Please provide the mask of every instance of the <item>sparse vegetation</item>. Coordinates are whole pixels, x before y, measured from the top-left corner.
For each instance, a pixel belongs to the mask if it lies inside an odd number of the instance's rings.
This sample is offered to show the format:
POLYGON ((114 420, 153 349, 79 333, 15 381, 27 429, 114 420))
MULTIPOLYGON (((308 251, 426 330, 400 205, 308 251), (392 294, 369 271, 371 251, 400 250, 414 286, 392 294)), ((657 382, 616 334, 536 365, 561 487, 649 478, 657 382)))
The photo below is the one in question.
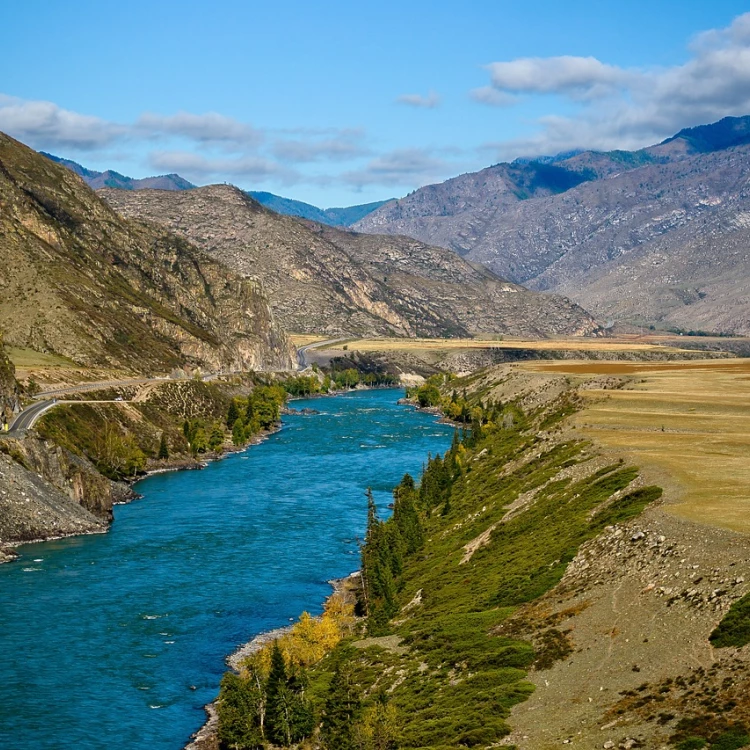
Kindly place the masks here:
MULTIPOLYGON (((584 441, 559 440, 542 446, 537 435, 541 423, 559 412, 564 420, 571 406, 563 400, 536 411, 524 411, 515 404, 485 403, 475 394, 460 395, 473 415, 474 429, 456 433, 449 452, 429 458, 419 485, 408 474, 394 491, 393 514, 384 522, 370 496, 367 539, 362 551, 363 586, 359 605, 369 637, 361 641, 350 635, 308 668, 306 696, 322 730, 318 739, 328 748, 373 747, 375 735, 402 748, 457 749, 492 745, 510 731, 506 719, 512 706, 528 697, 533 687, 524 679, 530 668, 545 668, 571 652, 569 636, 553 626, 533 642, 520 635, 505 636, 500 628, 519 606, 537 598, 557 585, 579 546, 609 525, 633 518, 662 491, 654 486, 626 491, 639 472, 618 462, 597 470, 582 469, 576 478, 560 478, 567 467, 583 465, 590 446, 584 441), (531 497, 522 510, 501 524, 508 507, 521 497, 531 497), (351 734, 343 730, 341 716, 355 717, 351 734), (471 545, 484 534, 484 543, 471 545)), ((451 382, 441 383, 440 396, 452 404, 451 382)))

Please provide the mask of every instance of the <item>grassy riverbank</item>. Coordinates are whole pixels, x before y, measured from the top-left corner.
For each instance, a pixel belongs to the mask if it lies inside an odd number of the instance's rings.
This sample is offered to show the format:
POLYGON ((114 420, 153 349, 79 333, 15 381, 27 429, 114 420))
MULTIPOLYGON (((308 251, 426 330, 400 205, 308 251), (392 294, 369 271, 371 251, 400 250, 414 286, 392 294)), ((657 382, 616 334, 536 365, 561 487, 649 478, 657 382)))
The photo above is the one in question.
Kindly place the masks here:
POLYGON ((474 428, 443 457, 432 457, 418 486, 407 477, 395 491, 393 517, 382 523, 372 509, 364 552, 363 631, 345 639, 300 676, 304 698, 317 726, 299 747, 354 748, 396 747, 415 750, 510 746, 540 750, 575 741, 577 747, 594 748, 609 740, 613 747, 718 747, 744 732, 745 702, 735 699, 720 710, 701 702, 737 665, 726 658, 709 671, 691 673, 691 659, 710 664, 710 636, 736 601, 715 645, 744 644, 744 603, 747 541, 669 519, 673 492, 664 506, 661 487, 625 455, 592 441, 595 434, 580 429, 591 394, 612 393, 619 398, 627 381, 596 371, 582 380, 561 372, 530 373, 518 367, 506 367, 451 381, 442 387, 442 402, 470 419, 474 428), (641 710, 667 693, 674 710, 667 716, 641 710), (643 703, 617 701, 641 681, 643 703), (627 597, 632 615, 624 622, 616 601, 627 597), (711 576, 690 578, 690 571, 711 565, 711 576), (543 689, 552 680, 561 684, 554 693, 543 689), (594 672, 602 690, 588 684, 594 672))
POLYGON ((372 516, 365 554, 363 607, 366 615, 366 638, 349 637, 306 673, 307 697, 323 728, 322 740, 332 749, 352 746, 358 733, 390 733, 402 748, 439 748, 483 747, 504 737, 510 731, 507 719, 511 708, 534 690, 525 677, 529 670, 563 657, 570 647, 566 636, 552 627, 541 628, 528 640, 517 627, 508 635, 501 630, 517 607, 556 586, 580 546, 610 524, 628 521, 662 493, 639 480, 637 468, 603 458, 587 441, 573 439, 559 426, 571 409, 568 396, 553 397, 535 409, 524 403, 487 404, 476 394, 471 403, 482 412, 474 434, 455 444, 444 459, 432 458, 417 489, 408 479, 396 490, 394 518, 383 524, 372 516), (343 679, 354 706, 349 728, 325 732, 343 679), (411 518, 412 532, 404 531, 404 516, 411 518))

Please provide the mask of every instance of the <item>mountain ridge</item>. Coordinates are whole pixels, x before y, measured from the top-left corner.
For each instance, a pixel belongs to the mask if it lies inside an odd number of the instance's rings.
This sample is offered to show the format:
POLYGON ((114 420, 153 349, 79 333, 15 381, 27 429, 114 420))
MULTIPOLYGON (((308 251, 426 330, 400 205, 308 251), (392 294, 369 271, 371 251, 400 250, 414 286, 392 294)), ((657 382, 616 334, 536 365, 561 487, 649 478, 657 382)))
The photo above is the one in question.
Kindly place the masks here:
POLYGON ((360 232, 404 234, 453 250, 473 261, 484 263, 502 276, 535 289, 563 293, 598 316, 641 324, 750 335, 750 305, 743 290, 750 279, 745 217, 750 214, 750 200, 744 176, 750 166, 750 118, 725 118, 715 124, 684 130, 661 143, 636 152, 578 152, 553 165, 587 178, 555 193, 548 185, 520 195, 521 178, 532 186, 534 163, 497 165, 418 190, 406 198, 380 208, 353 226, 360 232), (658 275, 647 271, 656 266, 662 270, 658 275), (722 252, 722 236, 729 252, 722 252))
POLYGON ((122 219, 71 170, 44 157, 6 135, 0 134, 0 281, 3 293, 0 303, 0 324, 6 344, 63 355, 82 365, 115 368, 136 372, 164 372, 187 364, 212 369, 230 368, 255 369, 292 367, 294 353, 286 336, 277 328, 258 282, 239 276, 184 240, 160 228, 122 219))
MULTIPOLYGON (((305 202, 280 196, 266 191, 245 191, 253 198, 266 207, 278 213, 298 217, 336 226, 348 226, 362 219, 368 214, 393 199, 344 207, 321 208, 305 202)), ((112 170, 101 172, 89 169, 77 162, 42 151, 38 152, 54 162, 65 166, 80 176, 93 189, 112 188, 126 190, 158 189, 175 191, 193 189, 197 186, 175 173, 141 178, 132 178, 112 170)))

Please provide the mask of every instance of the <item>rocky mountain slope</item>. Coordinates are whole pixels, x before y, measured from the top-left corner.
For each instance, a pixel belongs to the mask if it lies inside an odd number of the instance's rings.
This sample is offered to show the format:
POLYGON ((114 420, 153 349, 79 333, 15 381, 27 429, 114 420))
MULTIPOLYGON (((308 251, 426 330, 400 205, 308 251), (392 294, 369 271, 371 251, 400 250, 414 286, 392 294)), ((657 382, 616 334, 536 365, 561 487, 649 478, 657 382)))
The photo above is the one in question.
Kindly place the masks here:
POLYGON ((750 204, 747 176, 750 157, 750 116, 685 130, 661 144, 636 152, 582 152, 547 162, 501 164, 418 190, 407 198, 385 205, 354 225, 360 231, 405 234, 452 249, 473 261, 482 262, 501 275, 532 288, 563 293, 601 317, 691 329, 750 335, 750 304, 746 292, 750 267, 748 252, 750 204))
POLYGON ((20 389, 15 377, 15 367, 8 357, 2 343, 2 339, 0 339, 0 423, 8 423, 12 417, 20 408, 20 389))
POLYGON ((245 279, 186 242, 162 229, 122 219, 70 170, 56 164, 7 136, 0 133, 0 326, 8 344, 63 355, 83 365, 115 367, 138 372, 159 373, 188 362, 209 369, 288 368, 294 353, 287 339, 276 327, 258 281, 245 279))
POLYGON ((157 222, 191 241, 237 271, 260 279, 268 293, 272 310, 287 330, 331 335, 354 334, 453 336, 490 332, 532 335, 590 333, 598 328, 592 318, 580 308, 559 297, 534 294, 458 257, 454 253, 407 238, 361 235, 272 213, 238 189, 221 184, 184 192, 103 190, 100 194, 122 215, 157 222))
POLYGON ((125 484, 113 482, 101 475, 89 461, 59 446, 31 435, 18 438, 0 436, 0 562, 6 562, 15 555, 8 546, 27 541, 77 534, 105 531, 112 518, 112 505, 132 498, 133 494, 125 484))

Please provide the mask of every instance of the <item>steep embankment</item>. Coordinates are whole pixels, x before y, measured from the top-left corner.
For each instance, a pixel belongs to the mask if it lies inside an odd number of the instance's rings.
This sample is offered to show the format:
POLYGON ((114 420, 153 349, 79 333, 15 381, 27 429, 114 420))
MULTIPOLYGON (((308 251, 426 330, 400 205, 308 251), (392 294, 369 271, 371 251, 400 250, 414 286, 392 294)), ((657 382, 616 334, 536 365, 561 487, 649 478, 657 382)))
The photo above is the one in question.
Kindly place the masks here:
MULTIPOLYGON (((363 559, 364 585, 361 604, 367 613, 367 637, 347 638, 310 670, 306 695, 322 729, 307 729, 331 750, 376 737, 386 746, 440 750, 511 745, 528 750, 549 750, 569 744, 582 748, 743 747, 750 741, 750 705, 747 700, 750 652, 742 646, 742 606, 750 577, 750 546, 744 536, 691 523, 668 513, 675 498, 617 455, 582 438, 569 419, 582 405, 576 389, 623 387, 628 379, 602 375, 578 382, 557 373, 527 373, 515 366, 502 366, 444 384, 442 408, 473 423, 473 432, 444 456, 431 459, 419 487, 406 477, 394 494, 393 518, 383 524, 371 510, 363 559), (733 612, 712 644, 708 639, 734 603, 733 612)), ((242 691, 262 689, 263 666, 251 663, 244 678, 228 681, 218 707, 226 738, 263 730, 242 691)))
POLYGON ((130 499, 132 494, 126 485, 112 482, 100 474, 88 460, 54 444, 31 436, 20 439, 0 437, 0 563, 13 558, 13 553, 5 545, 69 535, 104 531, 112 519, 112 504, 130 499))
POLYGON ((586 312, 562 298, 531 293, 457 257, 454 253, 403 237, 365 236, 276 214, 266 209, 235 187, 217 185, 177 193, 164 191, 100 191, 107 201, 124 215, 156 222, 183 236, 239 272, 259 278, 268 292, 272 310, 288 331, 338 335, 345 333, 410 336, 466 335, 484 331, 524 335, 589 334, 598 327, 586 312))
POLYGON ((77 175, 0 133, 0 325, 8 344, 63 355, 83 365, 116 367, 135 372, 163 372, 187 362, 207 368, 258 369, 291 367, 294 353, 285 336, 276 328, 265 298, 257 282, 246 280, 186 242, 161 229, 125 220, 109 208, 77 175))
POLYGON ((403 199, 384 205, 353 226, 359 231, 404 234, 452 249, 517 283, 569 296, 599 317, 745 335, 750 334, 750 309, 746 293, 748 278, 748 219, 750 208, 746 174, 750 157, 750 118, 744 116, 684 131, 663 143, 637 152, 583 153, 554 160, 554 164, 536 162, 503 164, 420 189, 403 199))
POLYGON ((0 339, 0 423, 9 423, 13 416, 20 408, 20 397, 21 391, 15 376, 15 368, 8 356, 3 345, 2 337, 0 339))

